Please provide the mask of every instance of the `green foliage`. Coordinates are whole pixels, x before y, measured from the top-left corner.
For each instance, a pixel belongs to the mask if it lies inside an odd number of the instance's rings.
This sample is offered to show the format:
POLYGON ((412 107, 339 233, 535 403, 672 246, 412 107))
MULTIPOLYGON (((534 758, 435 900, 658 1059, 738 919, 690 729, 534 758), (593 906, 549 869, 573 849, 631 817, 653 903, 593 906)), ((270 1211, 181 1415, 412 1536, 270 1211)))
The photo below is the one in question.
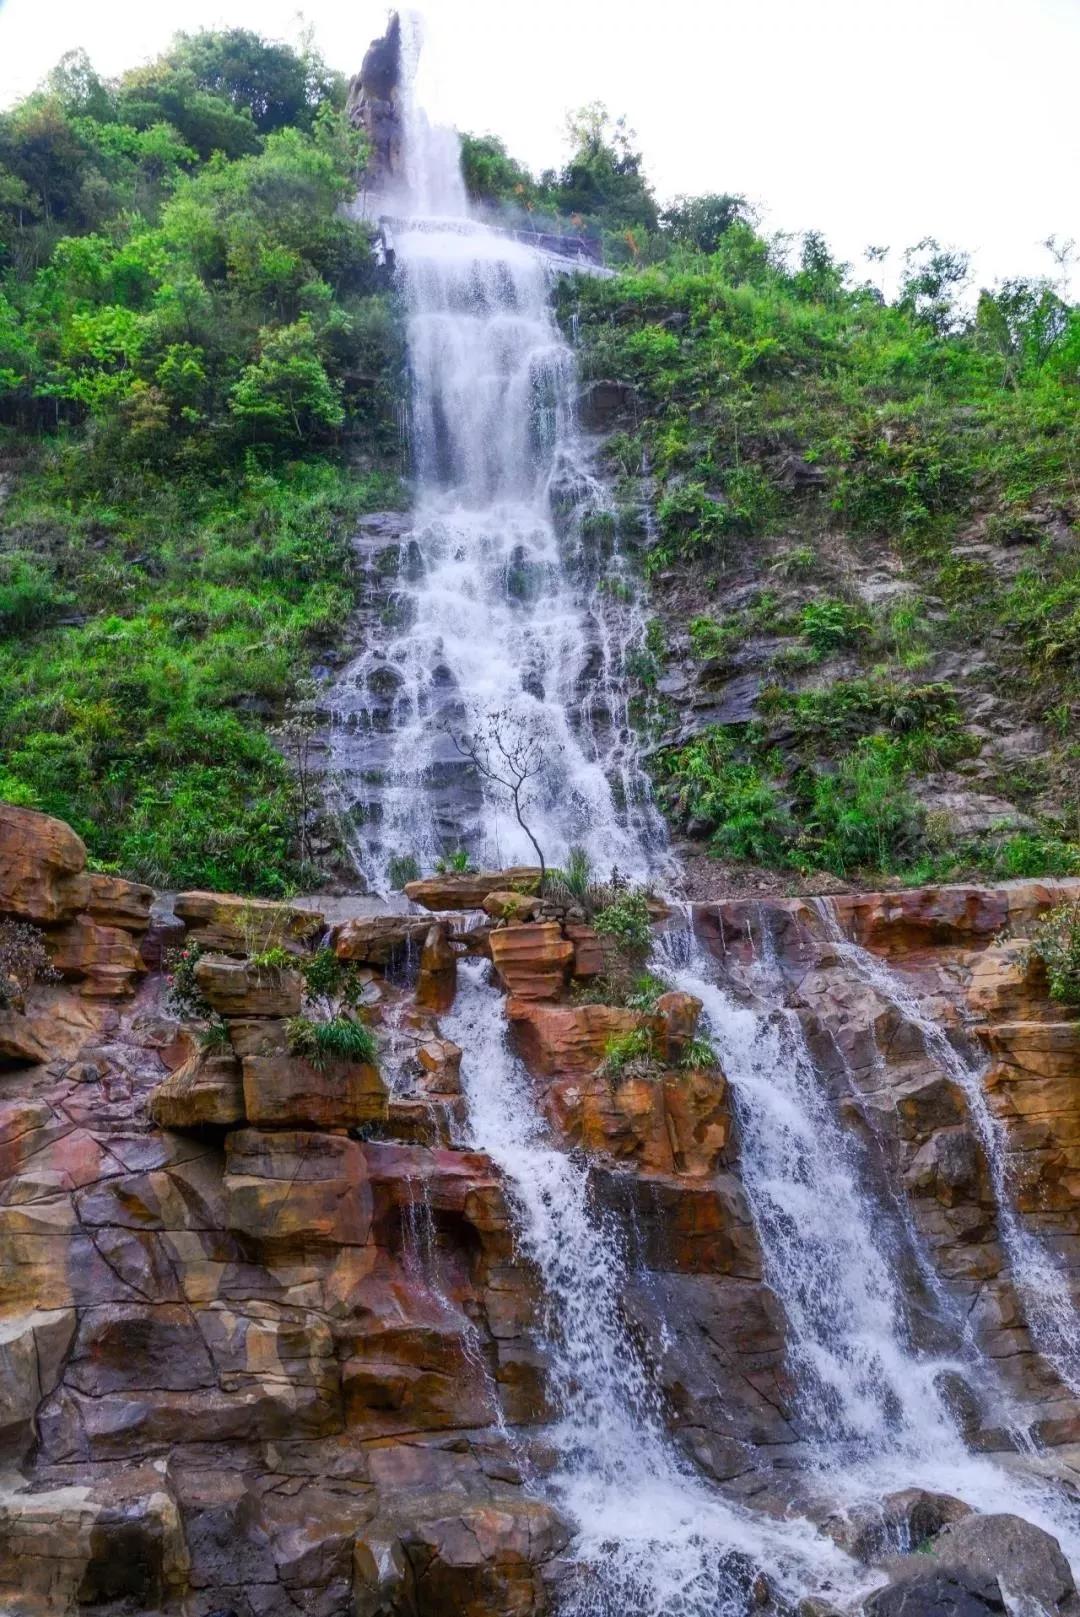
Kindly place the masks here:
POLYGON ((627 1007, 650 1014, 655 1012, 657 1003, 661 996, 669 991, 669 985, 656 975, 647 972, 636 977, 623 1001, 627 1007))
POLYGON ((566 866, 547 872, 551 893, 558 893, 559 898, 565 898, 584 907, 588 905, 593 884, 592 866, 587 850, 580 845, 572 845, 568 850, 566 866))
POLYGON ((802 634, 817 654, 821 656, 851 647, 868 628, 868 621, 863 610, 849 603, 838 600, 808 602, 802 609, 799 622, 802 634))
POLYGON ((707 1039, 696 1037, 686 1043, 680 1059, 680 1066, 685 1070, 707 1072, 715 1070, 719 1064, 715 1050, 707 1039))
POLYGON ((420 879, 421 872, 416 856, 410 853, 392 857, 388 864, 388 878, 391 888, 397 890, 403 889, 406 883, 420 879))
POLYGON ((321 1071, 334 1060, 377 1066, 379 1050, 374 1036, 368 1027, 348 1016, 339 1015, 326 1020, 313 1020, 304 1016, 291 1018, 286 1025, 289 1052, 321 1071))
POLYGON ((299 963, 298 958, 281 945, 272 945, 248 956, 248 964, 259 973, 273 974, 295 969, 299 963))
POLYGON ((464 874, 472 872, 475 868, 467 850, 459 848, 436 859, 435 866, 437 874, 464 874))
POLYGON ((1052 997, 1067 1006, 1080 1007, 1080 904, 1073 901, 1060 904, 1050 911, 1038 925, 1030 952, 1041 961, 1045 967, 1052 997))
POLYGON ((671 815, 709 830, 714 851, 723 857, 767 863, 782 860, 784 843, 789 831, 788 817, 777 788, 754 762, 735 758, 735 738, 725 730, 714 726, 676 753, 661 758, 661 798, 671 815))
POLYGON ((646 895, 641 890, 628 890, 614 898, 596 913, 593 923, 597 932, 613 941, 626 959, 640 959, 647 956, 652 944, 651 921, 646 895))
POLYGON ((611 1036, 605 1043, 601 1072, 607 1077, 652 1076, 658 1069, 653 1034, 649 1028, 644 1027, 611 1036))
POLYGON ((195 967, 205 951, 199 943, 190 940, 181 947, 167 952, 164 961, 167 978, 167 1003, 176 1016, 184 1020, 213 1021, 215 1013, 199 987, 195 974, 195 967))

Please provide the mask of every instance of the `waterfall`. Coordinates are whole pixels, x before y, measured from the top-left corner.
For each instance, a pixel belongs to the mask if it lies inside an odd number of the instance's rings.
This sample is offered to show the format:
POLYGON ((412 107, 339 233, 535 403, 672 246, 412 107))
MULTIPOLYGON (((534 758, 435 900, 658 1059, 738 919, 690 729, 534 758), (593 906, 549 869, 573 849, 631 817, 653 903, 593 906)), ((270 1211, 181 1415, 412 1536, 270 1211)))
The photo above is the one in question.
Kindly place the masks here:
POLYGON ((1080 1395, 1080 1323, 1066 1273, 1038 1237, 1025 1228, 1016 1209, 1012 1188, 1007 1133, 987 1102, 983 1081, 985 1063, 957 1048, 938 1024, 928 1017, 907 983, 880 958, 845 938, 832 911, 824 900, 818 904, 837 952, 888 1003, 920 1033, 927 1053, 957 1084, 965 1096, 968 1111, 987 1162, 996 1205, 999 1234, 1009 1262, 1013 1283, 1024 1307, 1034 1343, 1071 1391, 1080 1395))
POLYGON ((593 1207, 587 1167, 548 1141, 529 1077, 508 1048, 501 993, 484 983, 482 961, 463 964, 455 1008, 442 1022, 445 1033, 465 1051, 461 1072, 470 1116, 469 1148, 487 1153, 500 1169, 516 1219, 519 1247, 541 1277, 550 1386, 558 1410, 550 1436, 560 1460, 550 1488, 581 1530, 575 1553, 588 1572, 561 1609, 566 1617, 725 1617, 745 1611, 747 1566, 766 1567, 777 1593, 857 1589, 855 1569, 805 1521, 771 1521, 723 1499, 678 1457, 664 1431, 659 1397, 622 1321, 620 1300, 627 1272, 618 1230, 593 1207))
MULTIPOLYGON (((429 126, 411 89, 417 41, 405 30, 404 168, 382 208, 393 219, 396 262, 406 316, 415 510, 389 568, 393 611, 333 687, 332 757, 360 868, 377 892, 393 888, 403 859, 426 867, 461 846, 479 863, 533 862, 533 848, 501 788, 463 755, 461 741, 507 724, 537 748, 542 765, 528 786, 527 822, 553 863, 579 843, 602 873, 613 864, 638 880, 663 869, 663 835, 644 780, 627 711, 626 653, 644 630, 639 609, 610 584, 623 578, 611 505, 575 419, 575 364, 552 313, 552 269, 542 253, 469 217, 455 139, 429 126)), ((463 962, 455 1005, 441 1029, 462 1048, 470 1149, 487 1153, 503 1175, 519 1248, 539 1277, 556 1469, 543 1483, 577 1526, 573 1555, 588 1575, 570 1581, 566 1617, 733 1617, 744 1612, 753 1568, 765 1567, 775 1594, 853 1599, 863 1576, 809 1521, 752 1510, 705 1481, 668 1439, 657 1384, 622 1315, 628 1266, 617 1226, 597 1208, 586 1163, 551 1142, 529 1077, 508 1049, 501 995, 486 983, 482 962, 463 962)), ((1020 1511, 1055 1535, 1080 1564, 1080 1527, 1056 1485, 966 1450, 942 1390, 945 1371, 990 1380, 962 1330, 951 1358, 914 1347, 882 1215, 863 1181, 857 1146, 838 1119, 793 1018, 780 1012, 763 962, 761 1008, 735 1004, 687 933, 688 953, 669 955, 668 975, 699 999, 735 1098, 743 1178, 770 1285, 784 1309, 808 1492, 830 1509, 917 1485, 960 1496, 980 1510, 1020 1511)))
POLYGON ((659 824, 638 769, 621 660, 641 623, 618 589, 606 588, 623 570, 609 542, 615 524, 603 486, 592 473, 575 418, 575 363, 553 317, 550 268, 544 254, 468 217, 456 137, 430 127, 409 91, 416 47, 412 30, 405 29, 404 170, 400 192, 385 202, 395 213, 396 262, 405 306, 416 505, 411 532, 401 546, 392 625, 347 668, 331 694, 332 758, 362 870, 378 891, 393 886, 392 865, 409 858, 425 868, 460 847, 490 863, 536 862, 533 844, 510 811, 506 791, 474 768, 460 746, 496 730, 535 747, 540 771, 528 785, 527 823, 552 864, 574 843, 586 847, 597 866, 645 875, 644 845, 658 840, 659 824))
MULTIPOLYGON (((740 1138, 740 1171, 763 1252, 766 1280, 784 1307, 788 1328, 788 1358, 798 1387, 799 1415, 809 1441, 811 1473, 848 1504, 874 1501, 899 1484, 958 1495, 975 1508, 988 1512, 1017 1510, 1056 1536, 1074 1561, 1080 1553, 1080 1517, 1063 1492, 967 1451, 938 1378, 950 1369, 979 1382, 987 1379, 988 1367, 973 1358, 971 1341, 960 1340, 957 1358, 942 1359, 914 1350, 905 1327, 905 1310, 879 1209, 862 1184, 856 1142, 837 1120, 794 1014, 740 1006, 715 983, 712 964, 687 926, 665 939, 659 964, 679 987, 703 1001, 702 1021, 734 1093, 740 1138)), ((767 952, 756 968, 757 985, 767 1003, 777 997, 767 952)))

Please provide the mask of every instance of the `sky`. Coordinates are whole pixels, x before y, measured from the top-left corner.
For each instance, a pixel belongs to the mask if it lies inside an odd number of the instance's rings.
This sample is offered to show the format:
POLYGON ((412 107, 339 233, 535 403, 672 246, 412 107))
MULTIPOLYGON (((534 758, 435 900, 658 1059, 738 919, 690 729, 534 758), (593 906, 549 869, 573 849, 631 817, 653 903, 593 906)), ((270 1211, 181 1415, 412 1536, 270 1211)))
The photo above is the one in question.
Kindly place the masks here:
MULTIPOLYGON (((895 268, 901 249, 927 235, 971 251, 979 284, 1011 275, 1057 273, 1041 242, 1049 235, 1080 240, 1080 125, 1076 97, 1080 52, 1080 0, 808 0, 426 0, 427 70, 432 108, 441 119, 477 133, 496 133, 533 168, 559 165, 565 155, 564 122, 567 111, 595 98, 629 119, 660 199, 712 190, 743 192, 759 207, 767 231, 821 230, 836 253, 864 273, 866 245, 890 246, 895 268)), ((113 74, 158 54, 175 30, 234 24, 295 41, 306 24, 329 64, 350 74, 358 68, 367 44, 386 25, 387 5, 367 0, 130 0, 0 0, 0 105, 34 88, 64 50, 83 45, 102 74, 113 74)))

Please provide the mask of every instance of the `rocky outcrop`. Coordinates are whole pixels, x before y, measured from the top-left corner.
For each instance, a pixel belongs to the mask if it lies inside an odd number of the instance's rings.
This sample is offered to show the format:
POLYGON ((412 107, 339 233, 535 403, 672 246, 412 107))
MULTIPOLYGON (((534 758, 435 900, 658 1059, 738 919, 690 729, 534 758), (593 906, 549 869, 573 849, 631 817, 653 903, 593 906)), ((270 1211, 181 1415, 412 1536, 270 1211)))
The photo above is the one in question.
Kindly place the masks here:
POLYGON ((540 867, 511 867, 502 871, 448 873, 408 882, 403 891, 412 902, 434 912, 481 909, 492 894, 510 892, 530 896, 538 894, 540 882, 540 867))
POLYGON ((64 823, 32 810, 0 802, 0 896, 4 913, 44 925, 65 921, 87 906, 90 895, 90 878, 86 871, 87 854, 81 839, 64 823))
POLYGON ((185 924, 188 936, 206 948, 228 954, 245 955, 281 948, 293 953, 303 953, 323 930, 323 917, 316 912, 274 901, 196 891, 177 894, 174 903, 174 914, 185 924))

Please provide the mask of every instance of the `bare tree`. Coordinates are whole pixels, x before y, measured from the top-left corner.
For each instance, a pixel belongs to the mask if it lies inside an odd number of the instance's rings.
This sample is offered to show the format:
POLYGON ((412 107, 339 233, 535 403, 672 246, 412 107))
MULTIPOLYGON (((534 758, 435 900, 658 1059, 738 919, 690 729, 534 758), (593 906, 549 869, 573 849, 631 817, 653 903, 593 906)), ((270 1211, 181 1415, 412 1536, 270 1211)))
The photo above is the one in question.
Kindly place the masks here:
POLYGON ((532 796, 527 784, 540 774, 546 761, 543 741, 530 729, 524 717, 506 709, 490 713, 481 726, 470 735, 458 735, 451 729, 449 733, 457 752, 470 760, 480 775, 505 793, 517 822, 534 848, 540 867, 542 892, 546 875, 546 864, 543 852, 524 815, 532 796))

